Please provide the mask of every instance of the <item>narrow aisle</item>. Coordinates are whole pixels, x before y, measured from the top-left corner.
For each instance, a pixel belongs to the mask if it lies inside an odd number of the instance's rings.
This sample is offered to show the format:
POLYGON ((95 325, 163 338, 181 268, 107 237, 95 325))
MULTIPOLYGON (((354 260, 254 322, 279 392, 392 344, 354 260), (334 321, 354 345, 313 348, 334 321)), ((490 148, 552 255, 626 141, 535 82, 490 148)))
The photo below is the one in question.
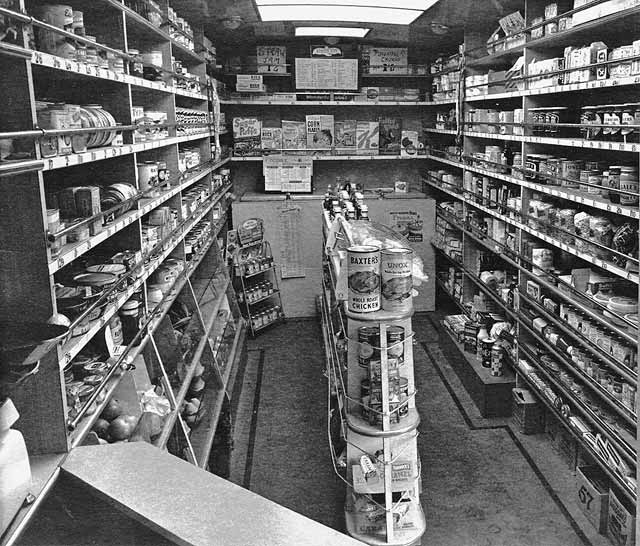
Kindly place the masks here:
MULTIPOLYGON (((422 503, 427 519, 427 530, 421 544, 428 546, 600 546, 608 541, 592 532, 584 518, 577 524, 524 447, 529 441, 519 441, 506 419, 483 420, 456 377, 447 360, 457 357, 425 315, 415 317, 416 344, 414 354, 418 394, 417 401, 422 420, 418 444, 422 466, 422 503)), ((322 373, 324 358, 319 322, 312 320, 290 321, 249 341, 249 356, 236 422, 236 436, 231 479, 238 484, 333 528, 344 532, 343 508, 345 488, 331 466, 327 436, 326 381, 322 373)), ((564 467, 565 481, 559 485, 567 490, 572 482, 570 470, 564 467)), ((537 448, 537 458, 546 453, 554 453, 549 448, 537 448)))
POLYGON ((243 388, 237 414, 231 479, 236 483, 280 504, 337 530, 344 530, 343 506, 345 486, 333 471, 327 437, 327 381, 323 373, 325 360, 319 321, 311 320, 292 320, 268 330, 249 342, 249 355, 243 388))

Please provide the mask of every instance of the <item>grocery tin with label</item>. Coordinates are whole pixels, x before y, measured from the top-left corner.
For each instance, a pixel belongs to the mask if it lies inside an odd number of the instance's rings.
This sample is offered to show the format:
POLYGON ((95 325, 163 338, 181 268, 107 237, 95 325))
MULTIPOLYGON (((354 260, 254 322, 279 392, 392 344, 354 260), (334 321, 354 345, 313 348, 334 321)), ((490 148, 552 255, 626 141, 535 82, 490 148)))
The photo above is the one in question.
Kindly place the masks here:
POLYGON ((362 246, 348 247, 347 254, 348 296, 347 301, 348 310, 352 312, 361 313, 374 312, 380 310, 381 304, 380 261, 380 249, 375 246, 362 246))

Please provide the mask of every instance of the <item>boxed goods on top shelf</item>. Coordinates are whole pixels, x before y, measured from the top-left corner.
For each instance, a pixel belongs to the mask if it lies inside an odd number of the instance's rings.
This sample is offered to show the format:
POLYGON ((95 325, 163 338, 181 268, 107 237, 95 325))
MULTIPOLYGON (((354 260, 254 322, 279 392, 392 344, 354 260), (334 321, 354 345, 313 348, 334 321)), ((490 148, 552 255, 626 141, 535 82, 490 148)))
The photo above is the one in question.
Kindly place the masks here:
POLYGON ((521 13, 518 11, 510 14, 499 20, 499 28, 487 39, 487 53, 493 54, 514 48, 524 44, 527 36, 522 31, 525 27, 525 20, 521 13))
POLYGON ((521 90, 525 89, 525 81, 523 77, 524 71, 524 57, 520 56, 509 69, 498 71, 490 70, 485 74, 479 74, 466 76, 465 83, 465 92, 467 97, 479 96, 521 90))
POLYGON ((441 72, 458 69, 461 58, 461 54, 457 53, 452 55, 446 56, 440 56, 433 61, 429 66, 429 74, 436 75, 441 72))
POLYGON ((235 155, 250 156, 262 155, 266 152, 281 152, 302 155, 306 149, 310 153, 342 155, 397 155, 404 157, 424 155, 424 145, 418 120, 405 129, 402 118, 396 117, 382 116, 376 121, 343 120, 336 121, 334 115, 306 115, 306 121, 297 121, 281 120, 281 127, 263 127, 260 118, 233 118, 234 150, 235 155))
POLYGON ((153 0, 125 0, 125 5, 149 21, 154 26, 158 28, 162 25, 163 19, 162 9, 161 9, 159 4, 153 0))

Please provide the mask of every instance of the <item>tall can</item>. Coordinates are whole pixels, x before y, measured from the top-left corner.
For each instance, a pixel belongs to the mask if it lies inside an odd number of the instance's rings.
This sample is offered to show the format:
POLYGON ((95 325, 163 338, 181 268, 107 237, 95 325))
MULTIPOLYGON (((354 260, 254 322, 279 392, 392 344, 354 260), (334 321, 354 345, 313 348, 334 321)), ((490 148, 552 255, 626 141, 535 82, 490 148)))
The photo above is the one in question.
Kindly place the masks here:
POLYGON ((347 306, 349 311, 359 313, 365 313, 379 311, 381 307, 380 258, 380 249, 375 246, 358 245, 347 248, 347 261, 348 293, 347 306))
POLYGON ((381 251, 381 281, 382 285, 381 289, 382 299, 381 304, 383 310, 401 313, 409 313, 413 310, 412 293, 413 284, 412 279, 412 272, 413 250, 404 248, 389 248, 381 251))

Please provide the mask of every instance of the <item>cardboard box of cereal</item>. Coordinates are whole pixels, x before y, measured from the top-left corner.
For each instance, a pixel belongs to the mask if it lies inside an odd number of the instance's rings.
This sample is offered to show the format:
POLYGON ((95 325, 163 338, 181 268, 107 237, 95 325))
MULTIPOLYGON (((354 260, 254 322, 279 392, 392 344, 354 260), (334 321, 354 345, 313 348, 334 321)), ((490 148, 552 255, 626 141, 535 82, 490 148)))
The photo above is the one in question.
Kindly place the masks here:
POLYGON ((307 148, 321 151, 324 153, 330 153, 334 143, 334 115, 306 115, 306 134, 307 148))
POLYGON ((357 139, 357 155, 379 155, 379 123, 370 121, 357 121, 356 129, 357 139))
POLYGON ((357 142, 357 124, 356 120, 335 121, 335 142, 334 140, 335 150, 337 155, 351 155, 355 154, 357 142))

